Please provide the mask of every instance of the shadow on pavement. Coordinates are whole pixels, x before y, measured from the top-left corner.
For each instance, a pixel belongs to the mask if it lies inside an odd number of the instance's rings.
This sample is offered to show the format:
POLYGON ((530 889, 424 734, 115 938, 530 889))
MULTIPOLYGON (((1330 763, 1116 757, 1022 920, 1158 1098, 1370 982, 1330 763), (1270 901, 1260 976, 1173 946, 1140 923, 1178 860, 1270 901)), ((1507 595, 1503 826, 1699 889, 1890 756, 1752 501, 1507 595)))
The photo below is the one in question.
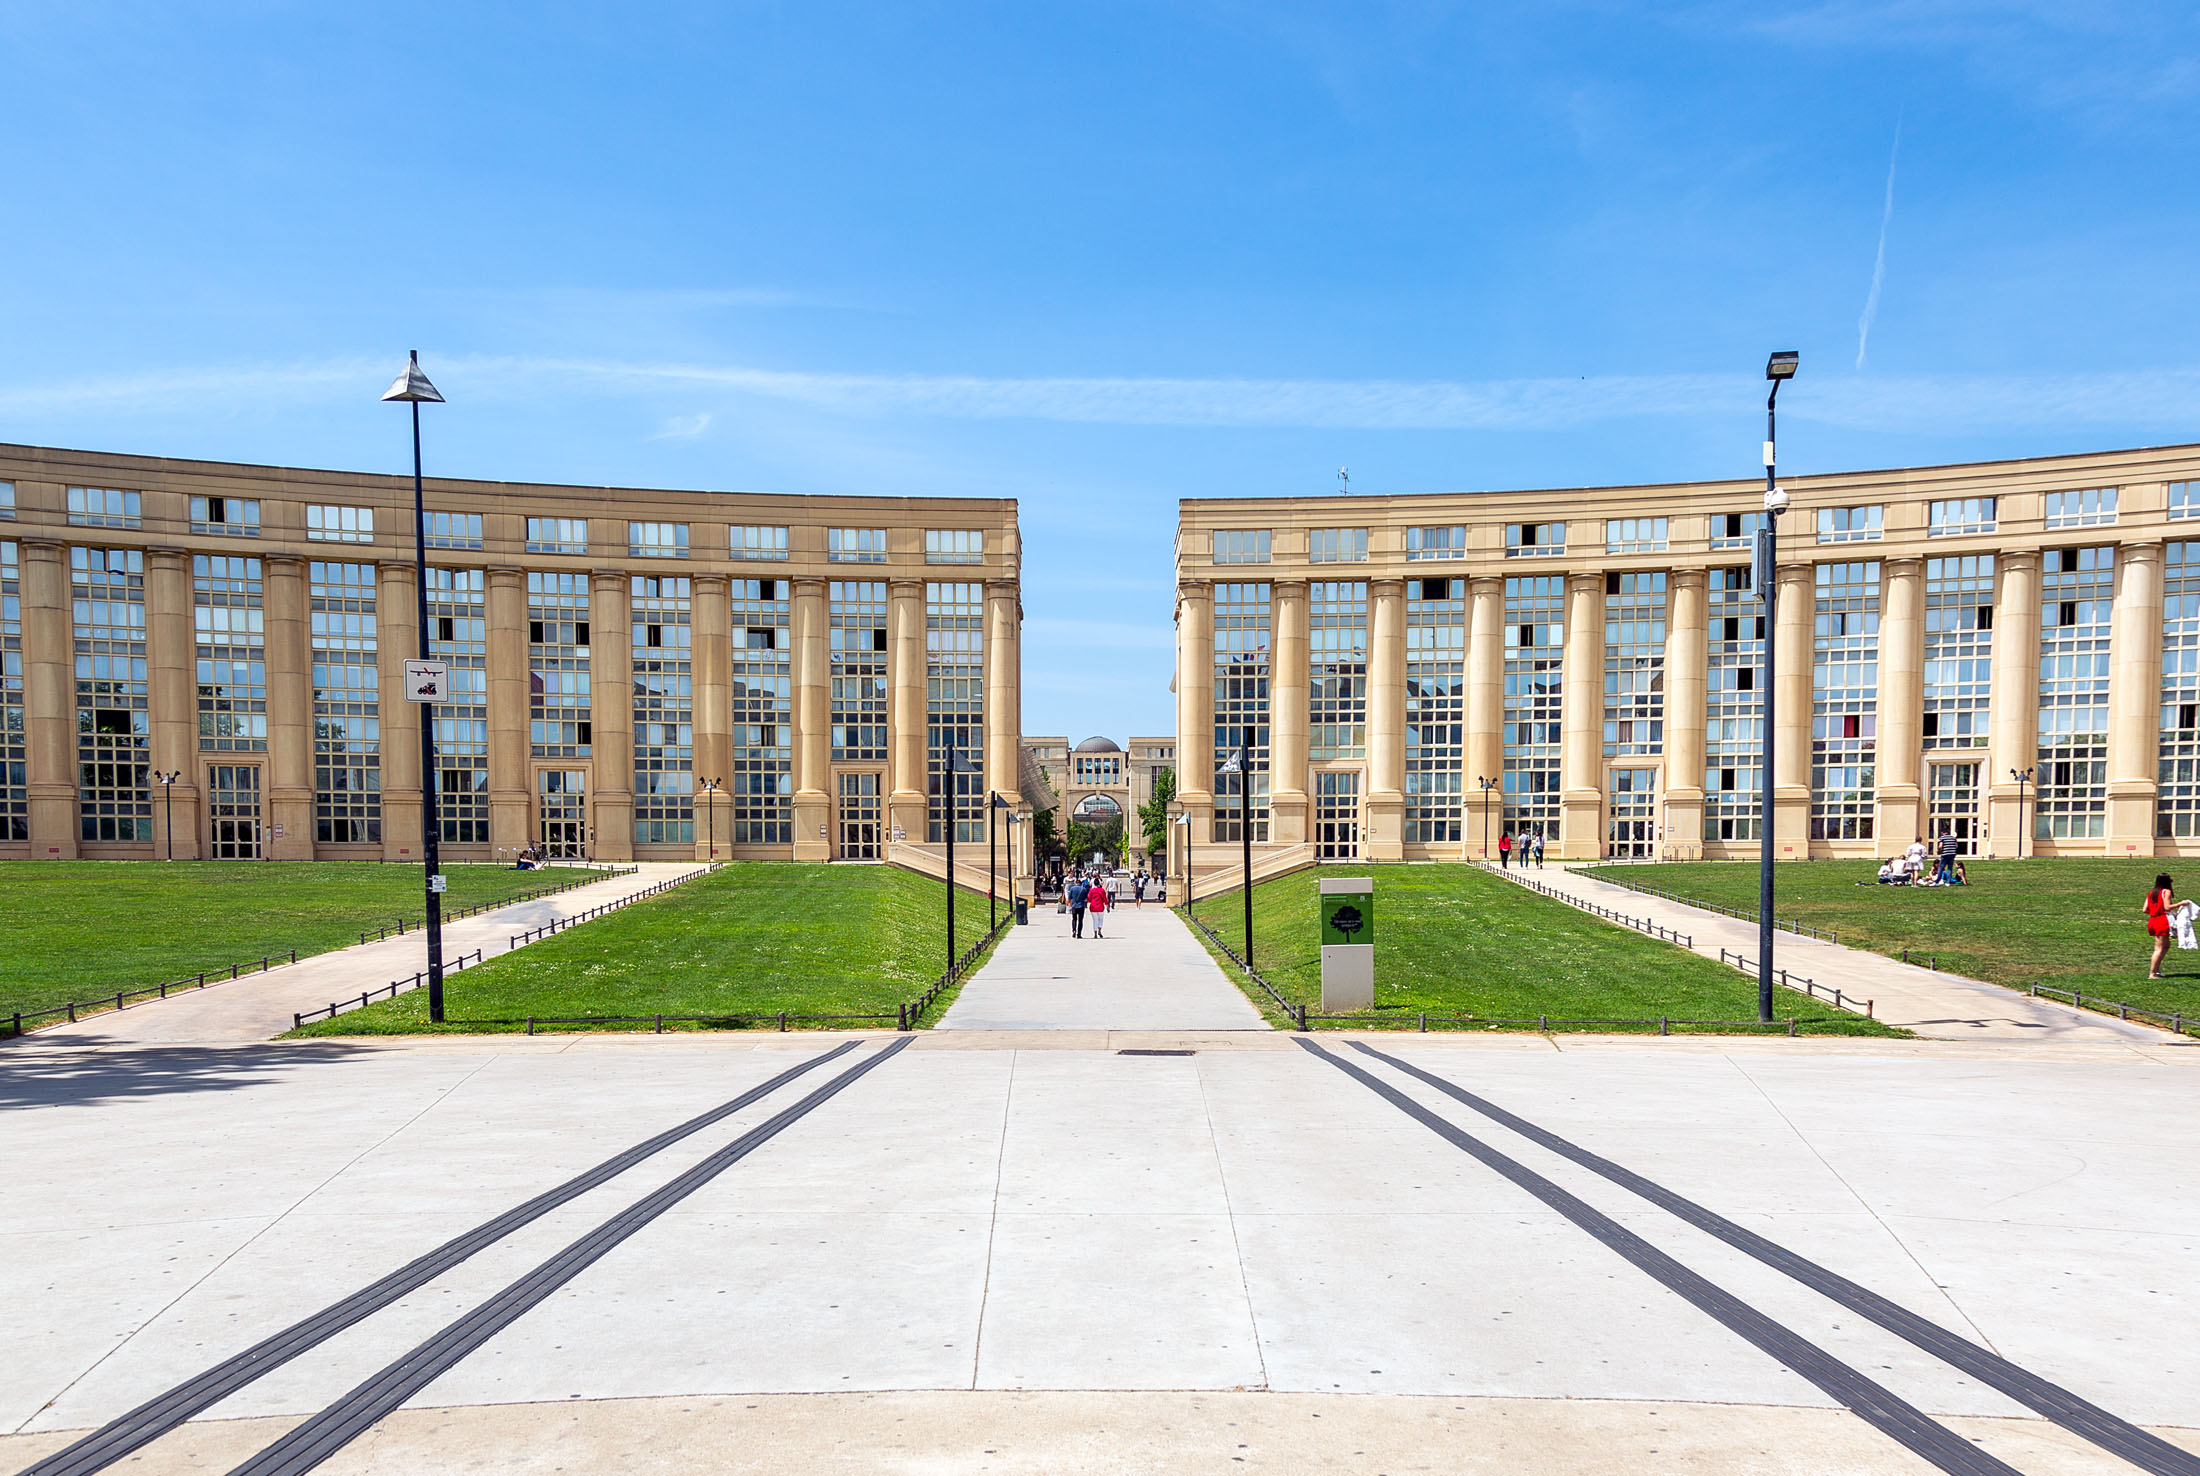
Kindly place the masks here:
POLYGON ((357 1053, 365 1048, 332 1042, 301 1051, 297 1046, 135 1046, 125 1049, 98 1049, 117 1042, 98 1036, 79 1035, 49 1045, 30 1040, 0 1044, 0 1111, 29 1107, 75 1105, 188 1092, 228 1091, 272 1081, 284 1070, 357 1053))

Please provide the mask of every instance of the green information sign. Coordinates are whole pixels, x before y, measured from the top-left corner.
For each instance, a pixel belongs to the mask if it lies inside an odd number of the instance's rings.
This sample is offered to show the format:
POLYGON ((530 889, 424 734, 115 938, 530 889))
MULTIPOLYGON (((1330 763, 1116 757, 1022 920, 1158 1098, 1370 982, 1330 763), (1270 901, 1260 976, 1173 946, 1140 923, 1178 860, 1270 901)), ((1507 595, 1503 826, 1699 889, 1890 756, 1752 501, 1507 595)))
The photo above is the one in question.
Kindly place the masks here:
POLYGON ((1321 917, 1321 945, 1371 945, 1375 940, 1375 916, 1371 892, 1324 892, 1318 895, 1321 917))

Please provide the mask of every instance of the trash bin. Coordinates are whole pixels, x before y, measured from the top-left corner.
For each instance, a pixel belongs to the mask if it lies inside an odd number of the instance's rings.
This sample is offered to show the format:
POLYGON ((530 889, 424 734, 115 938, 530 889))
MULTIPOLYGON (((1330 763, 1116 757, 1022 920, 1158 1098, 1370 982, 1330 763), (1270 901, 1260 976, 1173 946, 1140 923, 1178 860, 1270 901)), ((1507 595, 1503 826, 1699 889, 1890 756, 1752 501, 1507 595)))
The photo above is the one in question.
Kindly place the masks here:
POLYGON ((1015 921, 1018 926, 1028 925, 1028 899, 1020 895, 1015 898, 1014 907, 1015 921))

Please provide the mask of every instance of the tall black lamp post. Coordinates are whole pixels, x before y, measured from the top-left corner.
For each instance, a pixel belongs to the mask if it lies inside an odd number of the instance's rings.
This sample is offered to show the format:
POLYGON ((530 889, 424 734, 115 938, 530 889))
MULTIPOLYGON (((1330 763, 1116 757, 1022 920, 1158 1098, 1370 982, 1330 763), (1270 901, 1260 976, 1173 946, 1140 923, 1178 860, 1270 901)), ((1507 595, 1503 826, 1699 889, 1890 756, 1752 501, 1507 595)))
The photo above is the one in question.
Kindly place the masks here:
POLYGON ((2019 784, 2019 804, 2016 859, 2023 859, 2026 830, 2026 809, 2025 804, 2026 786, 2034 780, 2035 770, 2032 766, 2020 770, 2011 768, 2010 777, 2019 784))
POLYGON ((1764 614, 1763 659, 1763 740, 1760 779, 1760 874, 1758 962, 1760 1021, 1773 1020, 1774 939, 1774 812, 1775 690, 1777 519, 1787 508, 1790 498, 1776 482, 1776 399, 1781 385, 1796 374, 1800 356, 1791 350, 1771 354, 1764 373, 1771 386, 1767 401, 1767 429, 1763 449, 1766 485, 1763 502, 1764 520, 1757 534, 1753 577, 1764 614))
POLYGON ((173 862, 172 797, 172 786, 180 778, 181 770, 164 773, 155 769, 152 777, 163 787, 163 800, 165 843, 165 860, 173 862))
POLYGON ((996 897, 997 893, 998 843, 994 820, 996 812, 1008 810, 1008 802, 996 791, 989 791, 987 810, 987 833, 989 852, 988 885, 988 905, 989 933, 998 926, 996 897))
POLYGON ((956 963, 955 902, 956 881, 955 850, 961 775, 976 772, 958 746, 956 731, 952 728, 942 729, 944 749, 941 782, 942 817, 946 843, 947 896, 947 972, 952 973, 956 963))
POLYGON ((1244 935, 1244 964, 1249 971, 1253 968, 1253 910, 1251 864, 1251 811, 1252 751, 1255 733, 1253 727, 1244 728, 1240 746, 1218 772, 1237 775, 1240 801, 1240 827, 1242 848, 1244 935))
POLYGON ((1490 792, 1499 785, 1501 779, 1484 776, 1477 776, 1477 783, 1483 793, 1482 807, 1484 816, 1482 858, 1486 864, 1489 848, 1489 833, 1491 817, 1490 792))
MULTIPOLYGON (((441 927, 440 821, 432 704, 423 704, 420 719, 426 942, 430 1021, 444 1021, 443 974, 441 927)), ((411 352, 407 367, 381 399, 410 404, 414 458, 416 610, 419 660, 430 660, 432 629, 429 622, 423 484, 419 409, 422 403, 444 403, 444 398, 418 366, 417 350, 411 352)))
POLYGON ((702 793, 710 797, 706 804, 706 828, 709 860, 715 862, 715 798, 722 788, 722 780, 715 778, 700 781, 699 788, 702 793))

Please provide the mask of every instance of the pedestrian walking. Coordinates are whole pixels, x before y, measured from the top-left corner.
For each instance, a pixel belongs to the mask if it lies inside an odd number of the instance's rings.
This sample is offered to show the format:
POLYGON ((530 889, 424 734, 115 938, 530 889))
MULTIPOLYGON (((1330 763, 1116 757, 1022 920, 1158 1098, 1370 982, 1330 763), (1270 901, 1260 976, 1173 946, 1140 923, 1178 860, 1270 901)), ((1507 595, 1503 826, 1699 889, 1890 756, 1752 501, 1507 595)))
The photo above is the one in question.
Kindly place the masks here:
POLYGON ((1109 910, 1116 905, 1107 886, 1096 886, 1090 892, 1088 903, 1093 938, 1098 939, 1104 936, 1104 920, 1109 910))
POLYGON ((1093 889, 1080 875, 1071 879, 1066 892, 1070 915, 1073 938, 1082 938, 1088 903, 1093 889))
POLYGON ((1513 850, 1514 842, 1512 834, 1508 831, 1501 834, 1498 846, 1501 869, 1509 869, 1509 861, 1513 850))
POLYGON ((2148 930, 2152 938, 2152 955, 2149 968, 2149 978, 2158 979, 2163 977, 2161 970, 2171 939, 2170 911, 2176 904, 2173 895, 2171 877, 2167 874, 2158 874, 2145 904, 2145 912, 2148 930))
POLYGON ((1542 869, 1544 864, 1545 846, 1545 840, 1542 832, 1537 831, 1532 838, 1533 859, 1537 868, 1542 869))
POLYGON ((1142 909, 1147 883, 1147 877, 1145 871, 1141 871, 1134 877, 1134 904, 1142 909))

